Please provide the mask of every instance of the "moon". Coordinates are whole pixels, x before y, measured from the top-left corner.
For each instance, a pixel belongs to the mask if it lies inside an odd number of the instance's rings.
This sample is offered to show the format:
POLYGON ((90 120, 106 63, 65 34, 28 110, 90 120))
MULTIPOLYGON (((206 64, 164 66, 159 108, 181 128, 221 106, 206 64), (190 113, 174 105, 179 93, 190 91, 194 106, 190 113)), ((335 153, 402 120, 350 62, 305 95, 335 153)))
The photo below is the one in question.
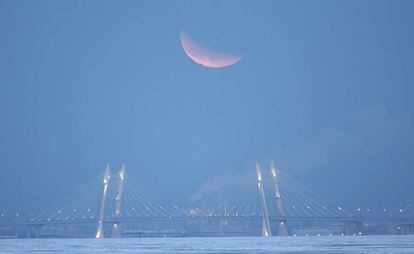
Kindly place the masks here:
POLYGON ((243 57, 238 55, 230 55, 214 51, 203 47, 192 40, 181 30, 180 35, 181 44, 185 53, 190 59, 199 64, 205 67, 212 68, 220 68, 230 66, 238 62, 243 57))

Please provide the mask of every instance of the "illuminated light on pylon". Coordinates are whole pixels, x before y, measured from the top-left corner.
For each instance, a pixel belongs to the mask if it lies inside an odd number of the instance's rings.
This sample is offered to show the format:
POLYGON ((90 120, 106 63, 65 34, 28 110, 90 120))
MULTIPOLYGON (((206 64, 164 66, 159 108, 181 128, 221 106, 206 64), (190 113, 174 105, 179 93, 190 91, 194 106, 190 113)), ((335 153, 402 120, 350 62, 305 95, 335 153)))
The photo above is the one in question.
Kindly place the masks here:
MULTIPOLYGON (((121 204, 123 189, 124 184, 126 175, 125 164, 123 164, 118 174, 119 178, 119 181, 118 188, 115 200, 115 218, 119 218, 121 215, 121 204)), ((111 238, 119 238, 120 236, 120 226, 118 223, 114 223, 113 225, 111 238)))
POLYGON ((275 197, 279 214, 279 218, 281 221, 279 225, 279 236, 288 236, 287 224, 286 222, 284 209, 281 196, 280 189, 279 180, 276 168, 274 163, 272 160, 271 165, 271 172, 275 195, 275 197))
POLYGON ((261 169, 259 164, 260 163, 256 162, 256 169, 258 184, 259 193, 261 198, 262 211, 263 219, 263 225, 262 236, 267 237, 272 235, 270 225, 266 200, 265 194, 263 186, 261 169))
POLYGON ((103 182, 104 186, 100 206, 99 216, 98 223, 97 231, 95 237, 98 238, 102 238, 104 237, 103 224, 103 220, 105 204, 107 193, 110 177, 110 168, 108 164, 105 170, 103 182))

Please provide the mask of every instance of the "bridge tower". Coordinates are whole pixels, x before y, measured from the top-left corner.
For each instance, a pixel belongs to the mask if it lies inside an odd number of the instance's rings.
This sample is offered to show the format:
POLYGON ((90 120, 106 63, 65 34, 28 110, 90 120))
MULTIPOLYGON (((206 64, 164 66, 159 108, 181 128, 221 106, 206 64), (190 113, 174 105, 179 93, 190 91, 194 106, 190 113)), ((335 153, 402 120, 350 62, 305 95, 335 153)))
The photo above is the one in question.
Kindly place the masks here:
POLYGON ((119 178, 119 182, 117 192, 115 199, 115 212, 114 216, 115 220, 114 224, 113 225, 111 238, 119 238, 120 236, 120 226, 118 221, 116 221, 116 220, 120 218, 121 212, 121 203, 122 193, 126 175, 125 164, 123 164, 118 174, 119 178))
POLYGON ((259 192, 261 200, 262 211, 263 219, 263 225, 262 236, 267 237, 272 235, 271 231, 267 205, 266 200, 263 184, 263 181, 262 174, 260 166, 258 162, 256 162, 257 184, 258 183, 259 192))
POLYGON ((276 201, 279 214, 280 223, 279 226, 279 236, 288 236, 287 224, 284 209, 280 191, 279 178, 277 172, 277 170, 273 161, 271 163, 271 172, 274 189, 274 193, 276 201))
POLYGON ((97 230, 95 238, 103 238, 104 236, 103 224, 104 212, 106 197, 108 192, 108 188, 110 177, 110 169, 109 165, 107 165, 105 170, 103 182, 103 191, 101 199, 99 214, 97 230))

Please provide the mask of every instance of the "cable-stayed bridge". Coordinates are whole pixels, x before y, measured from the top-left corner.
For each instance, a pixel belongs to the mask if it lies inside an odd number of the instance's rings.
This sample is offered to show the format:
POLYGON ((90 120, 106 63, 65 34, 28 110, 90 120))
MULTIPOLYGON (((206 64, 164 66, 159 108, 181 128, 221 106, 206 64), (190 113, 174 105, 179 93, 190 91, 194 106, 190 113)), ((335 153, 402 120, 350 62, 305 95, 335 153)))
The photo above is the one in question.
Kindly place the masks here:
POLYGON ((197 193, 191 198, 195 207, 190 212, 191 216, 214 217, 256 217, 262 219, 262 236, 272 236, 271 222, 277 222, 278 226, 278 231, 277 235, 284 236, 289 235, 288 225, 287 221, 354 221, 352 215, 339 206, 334 204, 277 169, 272 161, 270 170, 263 170, 260 165, 256 162, 256 172, 252 171, 238 179, 220 184, 220 188, 202 195, 197 195, 197 193))
POLYGON ((124 164, 117 173, 113 173, 108 165, 103 173, 97 176, 76 190, 48 209, 30 219, 30 224, 34 225, 83 224, 97 223, 95 238, 104 238, 104 224, 112 223, 112 231, 109 236, 116 237, 120 237, 120 221, 168 219, 175 217, 181 217, 182 213, 177 206, 168 203, 161 197, 144 186, 132 176, 127 174, 124 164))
POLYGON ((51 236, 76 236, 101 238, 110 237, 152 235, 172 235, 180 236, 189 235, 257 235, 268 236, 277 235, 281 236, 296 235, 312 224, 335 229, 336 234, 357 234, 361 232, 362 220, 353 216, 341 207, 329 201, 279 170, 275 166, 273 161, 267 171, 256 162, 256 169, 237 177, 229 177, 210 182, 203 186, 189 200, 187 207, 179 207, 174 202, 169 202, 142 184, 132 175, 128 174, 124 164, 118 172, 112 172, 108 165, 104 171, 48 209, 30 218, 30 220, 19 225, 26 228, 28 235, 36 237, 44 235, 51 236))

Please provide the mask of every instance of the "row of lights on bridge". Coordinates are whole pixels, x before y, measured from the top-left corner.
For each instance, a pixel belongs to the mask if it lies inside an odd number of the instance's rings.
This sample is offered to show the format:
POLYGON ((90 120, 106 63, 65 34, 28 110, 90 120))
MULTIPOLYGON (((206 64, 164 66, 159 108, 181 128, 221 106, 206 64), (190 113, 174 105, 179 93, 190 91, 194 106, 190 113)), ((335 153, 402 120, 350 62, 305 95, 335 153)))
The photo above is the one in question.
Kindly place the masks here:
MULTIPOLYGON (((373 211, 369 208, 361 209, 363 208, 355 208, 354 211, 357 212, 370 212, 373 211)), ((405 210, 401 208, 397 210, 399 211, 397 212, 401 213, 405 212, 405 210)), ((381 211, 384 212, 390 211, 390 209, 383 208, 381 211)), ((237 213, 233 214, 231 215, 233 216, 241 216, 241 214, 237 213)), ((220 214, 211 214, 208 216, 220 216, 220 214)), ((6 216, 3 212, 1 215, 0 213, 0 217, 4 217, 6 216)), ((74 210, 73 208, 73 212, 77 212, 79 210, 75 208, 74 210)), ((20 216, 20 213, 16 213, 15 216, 18 217, 20 216)), ((87 209, 87 212, 91 212, 92 211, 89 207, 89 209, 87 209)), ((341 207, 337 207, 338 210, 342 210, 342 208, 341 207)), ((63 212, 60 210, 59 209, 58 214, 60 214, 63 212)), ((32 212, 30 215, 31 217, 35 215, 32 212)), ((146 207, 147 211, 148 210, 151 208, 146 207)), ((228 214, 225 216, 230 216, 230 214, 228 214)), ((132 208, 132 210, 135 210, 135 208, 132 208)), ((310 209, 309 205, 307 208, 310 209)))
MULTIPOLYGON (((318 237, 320 237, 323 235, 319 234, 313 235, 306 234, 303 236, 308 237, 314 236, 318 237)), ((352 236, 360 236, 364 234, 361 232, 356 233, 352 234, 352 236)), ((340 236, 347 236, 343 233, 342 233, 337 236, 340 236)), ((331 233, 327 236, 335 236, 337 235, 335 235, 331 233)), ((298 235, 296 234, 292 234, 293 237, 297 237, 298 235)))
MULTIPOLYGON (((373 211, 369 208, 364 209, 358 208, 354 209, 355 212, 368 212, 373 211)), ((397 212, 403 213, 404 211, 405 210, 401 208, 397 210, 399 211, 397 212)), ((380 211, 385 212, 390 211, 388 210, 385 208, 384 208, 380 211)))

